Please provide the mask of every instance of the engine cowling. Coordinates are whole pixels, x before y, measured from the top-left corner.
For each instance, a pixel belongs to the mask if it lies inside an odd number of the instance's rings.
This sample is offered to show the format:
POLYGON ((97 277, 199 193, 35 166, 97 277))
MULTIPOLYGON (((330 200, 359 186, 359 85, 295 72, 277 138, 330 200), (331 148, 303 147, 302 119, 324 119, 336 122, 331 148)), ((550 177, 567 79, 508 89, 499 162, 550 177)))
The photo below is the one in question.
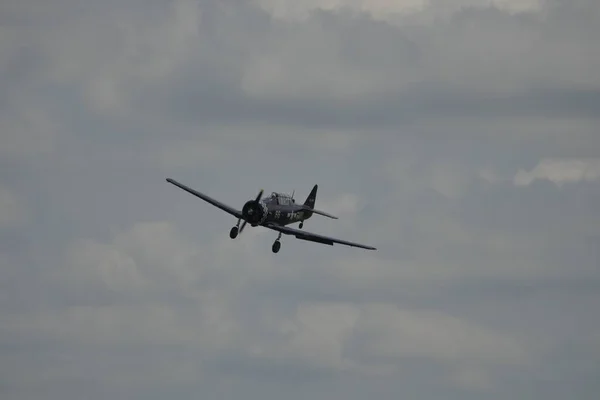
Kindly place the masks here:
POLYGON ((256 226, 262 221, 265 216, 266 218, 266 212, 263 207, 262 204, 257 201, 253 200, 248 200, 244 205, 242 210, 242 214, 245 220, 252 225, 256 226))

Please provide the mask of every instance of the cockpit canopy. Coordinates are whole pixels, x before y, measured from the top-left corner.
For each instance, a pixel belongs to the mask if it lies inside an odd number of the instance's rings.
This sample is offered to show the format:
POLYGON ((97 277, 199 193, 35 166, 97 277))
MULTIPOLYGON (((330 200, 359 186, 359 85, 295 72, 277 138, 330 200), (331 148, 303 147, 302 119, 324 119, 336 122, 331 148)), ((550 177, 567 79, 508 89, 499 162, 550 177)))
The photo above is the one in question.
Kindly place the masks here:
POLYGON ((262 200, 266 203, 274 203, 280 205, 287 205, 294 204, 295 200, 289 195, 284 193, 272 192, 271 195, 262 200))

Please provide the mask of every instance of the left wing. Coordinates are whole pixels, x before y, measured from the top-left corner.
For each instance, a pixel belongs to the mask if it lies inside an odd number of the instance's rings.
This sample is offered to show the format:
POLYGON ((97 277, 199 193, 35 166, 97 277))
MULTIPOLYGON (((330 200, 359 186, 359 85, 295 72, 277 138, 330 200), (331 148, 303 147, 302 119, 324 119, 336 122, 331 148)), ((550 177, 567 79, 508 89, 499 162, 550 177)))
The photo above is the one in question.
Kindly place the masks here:
POLYGON ((241 211, 235 209, 221 202, 195 190, 184 185, 170 178, 167 178, 166 181, 180 188, 197 197, 198 197, 220 209, 238 218, 242 218, 242 214, 241 211))
POLYGON ((275 230, 287 235, 293 235, 298 239, 320 243, 330 245, 337 243, 345 245, 354 247, 358 247, 370 250, 376 250, 375 247, 365 245, 342 240, 334 238, 316 234, 301 230, 295 229, 290 227, 278 225, 270 223, 263 226, 275 230))

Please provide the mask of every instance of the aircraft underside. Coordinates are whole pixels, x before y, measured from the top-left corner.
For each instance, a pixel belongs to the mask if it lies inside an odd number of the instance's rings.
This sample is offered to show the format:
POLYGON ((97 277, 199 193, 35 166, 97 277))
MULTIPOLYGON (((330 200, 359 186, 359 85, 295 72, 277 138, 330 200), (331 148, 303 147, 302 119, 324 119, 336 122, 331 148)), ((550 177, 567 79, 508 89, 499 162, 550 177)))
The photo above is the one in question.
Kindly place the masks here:
MULTIPOLYGON (((272 246, 272 252, 274 253, 278 253, 281 247, 281 242, 282 232, 279 232, 277 238, 274 242, 272 246)), ((236 225, 231 228, 229 235, 231 239, 235 239, 238 235, 240 230, 240 220, 236 225)), ((299 226, 301 230, 302 229, 303 223, 302 221, 299 226)), ((250 225, 254 227, 261 225, 255 224, 250 225)), ((283 226, 285 225, 280 225, 283 226)))

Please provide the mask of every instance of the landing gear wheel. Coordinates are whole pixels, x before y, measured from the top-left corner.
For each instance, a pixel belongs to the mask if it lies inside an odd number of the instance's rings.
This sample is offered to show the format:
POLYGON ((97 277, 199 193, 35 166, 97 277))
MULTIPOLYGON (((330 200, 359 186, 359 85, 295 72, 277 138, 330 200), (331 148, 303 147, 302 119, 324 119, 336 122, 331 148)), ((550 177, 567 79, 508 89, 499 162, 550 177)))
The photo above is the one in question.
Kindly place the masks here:
POLYGON ((280 249, 281 245, 281 242, 278 240, 276 240, 273 244, 272 249, 273 253, 278 253, 280 249))
POLYGON ((231 228, 230 233, 230 237, 231 239, 235 239, 237 237, 238 233, 238 228, 239 227, 235 226, 231 228))
POLYGON ((299 227, 299 229, 302 229, 303 227, 303 222, 300 222, 299 227))

